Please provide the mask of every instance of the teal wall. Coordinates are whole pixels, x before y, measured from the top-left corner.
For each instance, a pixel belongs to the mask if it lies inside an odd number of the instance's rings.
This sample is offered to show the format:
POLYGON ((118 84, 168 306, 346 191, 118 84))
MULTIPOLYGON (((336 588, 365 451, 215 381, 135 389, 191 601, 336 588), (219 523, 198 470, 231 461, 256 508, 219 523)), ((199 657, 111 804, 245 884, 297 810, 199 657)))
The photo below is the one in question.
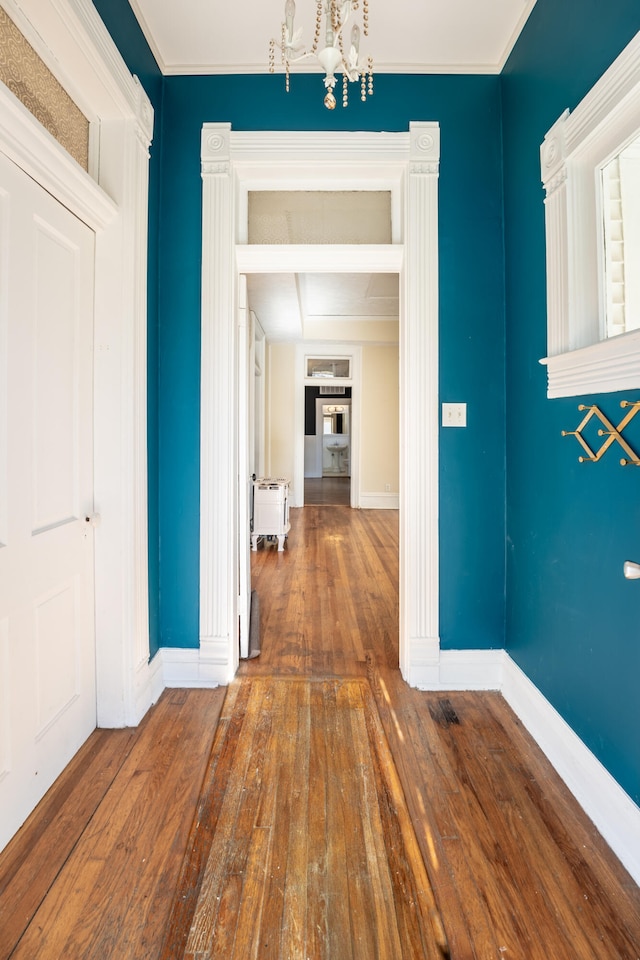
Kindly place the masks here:
MULTIPOLYGON (((619 465, 619 453, 612 449, 598 464, 578 464, 579 446, 574 438, 561 438, 561 430, 574 430, 581 418, 578 402, 598 403, 615 424, 621 419, 620 398, 638 399, 638 392, 553 400, 546 399, 546 372, 537 361, 546 354, 546 306, 543 190, 540 181, 539 148, 547 130, 567 106, 572 110, 640 28, 640 6, 636 1, 539 0, 502 76, 504 160, 507 333, 507 649, 513 658, 635 800, 640 801, 640 713, 638 691, 640 672, 640 584, 622 578, 623 560, 640 558, 640 471, 619 465)), ((640 452, 640 423, 628 435, 640 452)))
POLYGON ((199 414, 201 207, 200 140, 203 121, 229 121, 234 129, 336 129, 407 130, 410 120, 437 120, 441 125, 440 207, 440 370, 442 399, 468 402, 469 428, 443 431, 441 441, 441 632, 443 647, 456 648, 502 646, 504 642, 504 333, 500 119, 499 79, 494 77, 377 77, 374 99, 329 113, 322 104, 323 87, 318 76, 292 77, 292 93, 285 94, 283 77, 168 77, 165 82, 163 123, 167 132, 163 154, 162 232, 160 250, 160 502, 162 643, 171 646, 195 646, 198 638, 199 466, 199 414))
MULTIPOLYGON (((640 585, 621 578, 623 559, 640 559, 638 479, 635 469, 620 467, 613 452, 597 465, 579 465, 577 441, 559 435, 577 424, 577 399, 547 400, 544 369, 537 361, 546 353, 544 221, 538 145, 563 108, 574 106, 640 27, 638 0, 539 0, 501 77, 378 76, 374 100, 329 114, 322 108, 317 77, 294 76, 291 95, 284 95, 282 77, 159 78, 125 0, 95 0, 131 71, 139 75, 156 108, 156 132, 152 154, 150 253, 150 550, 152 619, 161 645, 194 647, 198 644, 200 271, 201 235, 200 126, 207 121, 230 121, 235 129, 347 129, 406 130, 410 120, 438 120, 443 128, 440 191, 440 400, 468 402, 469 428, 440 432, 441 634, 444 649, 505 647, 635 800, 640 800, 638 706, 640 585)), ((620 396, 594 399, 616 421, 620 396)))

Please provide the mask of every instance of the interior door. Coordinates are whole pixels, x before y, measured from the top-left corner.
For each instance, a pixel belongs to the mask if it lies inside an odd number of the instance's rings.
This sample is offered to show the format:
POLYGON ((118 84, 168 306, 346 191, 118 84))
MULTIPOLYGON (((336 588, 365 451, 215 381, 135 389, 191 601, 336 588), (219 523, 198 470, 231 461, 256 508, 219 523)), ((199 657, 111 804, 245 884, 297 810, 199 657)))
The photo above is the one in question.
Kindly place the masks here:
POLYGON ((96 725, 96 709, 93 547, 93 441, 92 434, 94 233, 8 159, 0 154, 0 810, 0 848, 4 846, 96 725))

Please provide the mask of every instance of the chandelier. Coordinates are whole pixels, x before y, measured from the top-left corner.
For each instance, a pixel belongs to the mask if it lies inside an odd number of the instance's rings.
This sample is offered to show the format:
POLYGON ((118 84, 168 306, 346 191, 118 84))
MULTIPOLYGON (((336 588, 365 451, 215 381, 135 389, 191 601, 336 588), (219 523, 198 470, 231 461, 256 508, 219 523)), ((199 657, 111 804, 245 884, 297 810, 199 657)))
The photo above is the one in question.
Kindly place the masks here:
POLYGON ((316 0, 316 19, 313 43, 308 51, 301 42, 302 28, 295 29, 294 22, 296 8, 294 0, 285 0, 285 19, 281 26, 281 37, 279 42, 274 39, 270 40, 269 55, 269 73, 275 72, 276 46, 281 50, 281 62, 285 69, 285 90, 289 92, 291 66, 312 57, 317 59, 325 73, 324 84, 326 90, 324 105, 331 110, 337 105, 334 91, 337 81, 336 72, 342 72, 342 107, 348 106, 348 83, 360 81, 360 94, 362 102, 373 93, 373 61, 371 57, 360 63, 360 43, 361 33, 367 38, 369 23, 369 0, 316 0), (359 11, 362 4, 362 30, 357 23, 353 23, 348 46, 344 37, 344 30, 351 16, 359 11), (321 47, 321 37, 325 39, 321 47))

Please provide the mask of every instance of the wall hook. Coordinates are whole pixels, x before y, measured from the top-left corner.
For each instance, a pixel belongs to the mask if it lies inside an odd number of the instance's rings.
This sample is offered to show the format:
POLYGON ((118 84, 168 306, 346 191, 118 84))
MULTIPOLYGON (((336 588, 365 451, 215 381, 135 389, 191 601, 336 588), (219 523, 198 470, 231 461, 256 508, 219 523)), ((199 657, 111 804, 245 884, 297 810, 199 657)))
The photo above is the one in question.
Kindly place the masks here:
POLYGON ((628 401, 624 400, 619 404, 623 408, 630 408, 616 428, 596 405, 589 405, 579 404, 578 411, 587 411, 578 427, 573 431, 562 431, 562 436, 575 436, 587 455, 578 457, 579 462, 597 462, 616 441, 628 456, 620 459, 620 464, 624 466, 631 465, 640 466, 640 459, 622 435, 624 430, 640 409, 640 401, 628 401), (598 436, 607 438, 595 453, 583 436, 582 431, 594 416, 598 418, 604 427, 598 430, 598 436))

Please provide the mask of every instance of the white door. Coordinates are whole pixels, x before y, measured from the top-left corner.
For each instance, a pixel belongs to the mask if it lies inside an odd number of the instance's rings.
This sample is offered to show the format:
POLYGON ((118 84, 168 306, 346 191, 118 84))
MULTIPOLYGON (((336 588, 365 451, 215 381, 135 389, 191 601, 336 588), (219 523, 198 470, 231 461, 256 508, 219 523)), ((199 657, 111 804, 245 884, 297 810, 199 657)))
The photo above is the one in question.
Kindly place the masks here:
POLYGON ((0 849, 8 841, 96 725, 93 530, 85 518, 93 512, 92 430, 94 233, 0 153, 0 849))

